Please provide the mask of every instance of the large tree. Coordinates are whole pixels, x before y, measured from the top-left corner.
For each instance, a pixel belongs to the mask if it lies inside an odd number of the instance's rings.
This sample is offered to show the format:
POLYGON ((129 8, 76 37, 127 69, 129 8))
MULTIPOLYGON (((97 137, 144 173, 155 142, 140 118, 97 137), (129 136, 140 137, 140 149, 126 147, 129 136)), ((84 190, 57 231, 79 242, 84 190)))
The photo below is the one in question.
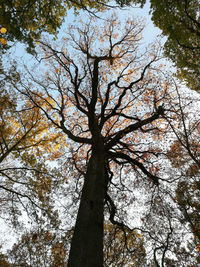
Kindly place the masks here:
POLYGON ((151 48, 149 52, 138 48, 143 27, 139 21, 128 20, 122 24, 113 16, 103 26, 93 24, 91 20, 85 24, 81 22, 80 26, 72 25, 60 48, 41 41, 41 48, 43 52, 43 57, 49 67, 43 77, 36 77, 37 75, 30 72, 31 82, 22 79, 20 92, 32 102, 33 106, 42 110, 48 120, 55 126, 55 130, 63 133, 63 138, 66 138, 67 146, 61 145, 59 152, 69 154, 67 164, 73 164, 70 168, 71 174, 80 186, 80 176, 84 181, 79 208, 69 258, 68 266, 103 266, 103 229, 104 215, 114 224, 121 228, 124 233, 126 242, 126 230, 131 231, 126 225, 127 221, 126 210, 121 211, 124 202, 128 206, 132 204, 131 188, 139 184, 145 184, 149 189, 156 187, 165 179, 159 176, 159 166, 157 158, 160 154, 158 141, 153 144, 152 141, 160 139, 165 126, 160 119, 166 111, 164 106, 170 97, 170 87, 169 83, 160 70, 160 66, 156 66, 156 62, 159 58, 159 48, 151 48))

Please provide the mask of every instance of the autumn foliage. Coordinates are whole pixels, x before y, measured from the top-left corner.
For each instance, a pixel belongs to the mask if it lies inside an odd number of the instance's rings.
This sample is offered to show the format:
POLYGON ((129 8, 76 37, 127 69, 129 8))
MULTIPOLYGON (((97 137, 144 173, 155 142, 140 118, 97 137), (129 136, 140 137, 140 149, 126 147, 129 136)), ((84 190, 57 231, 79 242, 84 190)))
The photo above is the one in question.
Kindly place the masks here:
POLYGON ((191 116, 192 102, 191 97, 184 95, 184 89, 167 73, 159 42, 146 48, 141 47, 143 23, 140 19, 128 19, 121 23, 115 13, 107 18, 106 23, 100 25, 93 16, 69 26, 68 31, 59 43, 41 39, 38 46, 39 66, 20 74, 17 80, 9 79, 4 88, 13 88, 2 90, 0 103, 1 167, 0 172, 2 179, 0 187, 3 191, 5 207, 9 207, 17 223, 16 209, 20 213, 35 211, 30 217, 34 220, 31 231, 24 233, 8 254, 13 263, 36 265, 46 264, 50 266, 134 266, 174 266, 180 263, 188 267, 187 262, 195 263, 198 259, 199 245, 199 121, 198 114, 191 116), (42 251, 41 255, 32 256, 36 250, 42 251), (22 206, 17 209, 18 202, 22 206), (185 233, 186 240, 182 239, 185 233))

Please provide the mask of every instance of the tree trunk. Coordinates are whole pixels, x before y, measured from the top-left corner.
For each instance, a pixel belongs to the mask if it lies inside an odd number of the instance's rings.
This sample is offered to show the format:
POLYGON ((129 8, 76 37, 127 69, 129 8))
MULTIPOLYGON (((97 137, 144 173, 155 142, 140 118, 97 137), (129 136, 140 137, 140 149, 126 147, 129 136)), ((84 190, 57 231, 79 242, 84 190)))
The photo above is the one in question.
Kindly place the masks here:
POLYGON ((85 176, 85 180, 82 192, 81 200, 76 222, 74 233, 72 241, 68 264, 68 267, 103 267, 103 224, 104 218, 103 214, 104 198, 105 183, 104 166, 104 156, 103 145, 100 141, 99 143, 93 151, 90 159, 88 165, 87 171, 85 176))

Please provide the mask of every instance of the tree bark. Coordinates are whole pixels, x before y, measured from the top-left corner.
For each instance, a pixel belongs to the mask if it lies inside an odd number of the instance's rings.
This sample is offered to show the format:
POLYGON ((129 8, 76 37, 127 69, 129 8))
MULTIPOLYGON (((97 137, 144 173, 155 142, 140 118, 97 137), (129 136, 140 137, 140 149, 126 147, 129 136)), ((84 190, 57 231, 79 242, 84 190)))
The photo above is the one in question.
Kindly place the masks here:
POLYGON ((85 180, 82 192, 81 200, 78 213, 73 237, 71 247, 68 264, 68 267, 103 267, 103 226, 104 218, 103 211, 105 191, 104 158, 103 144, 100 139, 99 142, 93 150, 91 157, 89 161, 87 171, 85 176, 85 180))

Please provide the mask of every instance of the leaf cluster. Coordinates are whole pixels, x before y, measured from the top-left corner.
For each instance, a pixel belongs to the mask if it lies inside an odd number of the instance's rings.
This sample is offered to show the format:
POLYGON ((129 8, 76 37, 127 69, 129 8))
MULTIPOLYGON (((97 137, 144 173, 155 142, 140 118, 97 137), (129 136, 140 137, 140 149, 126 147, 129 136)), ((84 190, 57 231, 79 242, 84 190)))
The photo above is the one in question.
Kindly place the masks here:
MULTIPOLYGON (((199 47, 200 39, 200 20, 199 13, 200 9, 198 0, 183 0, 181 1, 177 0, 173 1, 169 0, 161 0, 163 1, 155 0, 150 0, 151 6, 152 19, 156 26, 160 28, 163 34, 167 36, 167 40, 165 44, 165 53, 175 64, 178 70, 177 76, 181 79, 185 80, 188 86, 197 91, 199 91, 199 87, 200 81, 199 82, 200 73, 199 68, 200 46, 199 47)), ((138 1, 142 4, 147 1, 138 1)), ((136 0, 135 3, 139 3, 136 0)))

